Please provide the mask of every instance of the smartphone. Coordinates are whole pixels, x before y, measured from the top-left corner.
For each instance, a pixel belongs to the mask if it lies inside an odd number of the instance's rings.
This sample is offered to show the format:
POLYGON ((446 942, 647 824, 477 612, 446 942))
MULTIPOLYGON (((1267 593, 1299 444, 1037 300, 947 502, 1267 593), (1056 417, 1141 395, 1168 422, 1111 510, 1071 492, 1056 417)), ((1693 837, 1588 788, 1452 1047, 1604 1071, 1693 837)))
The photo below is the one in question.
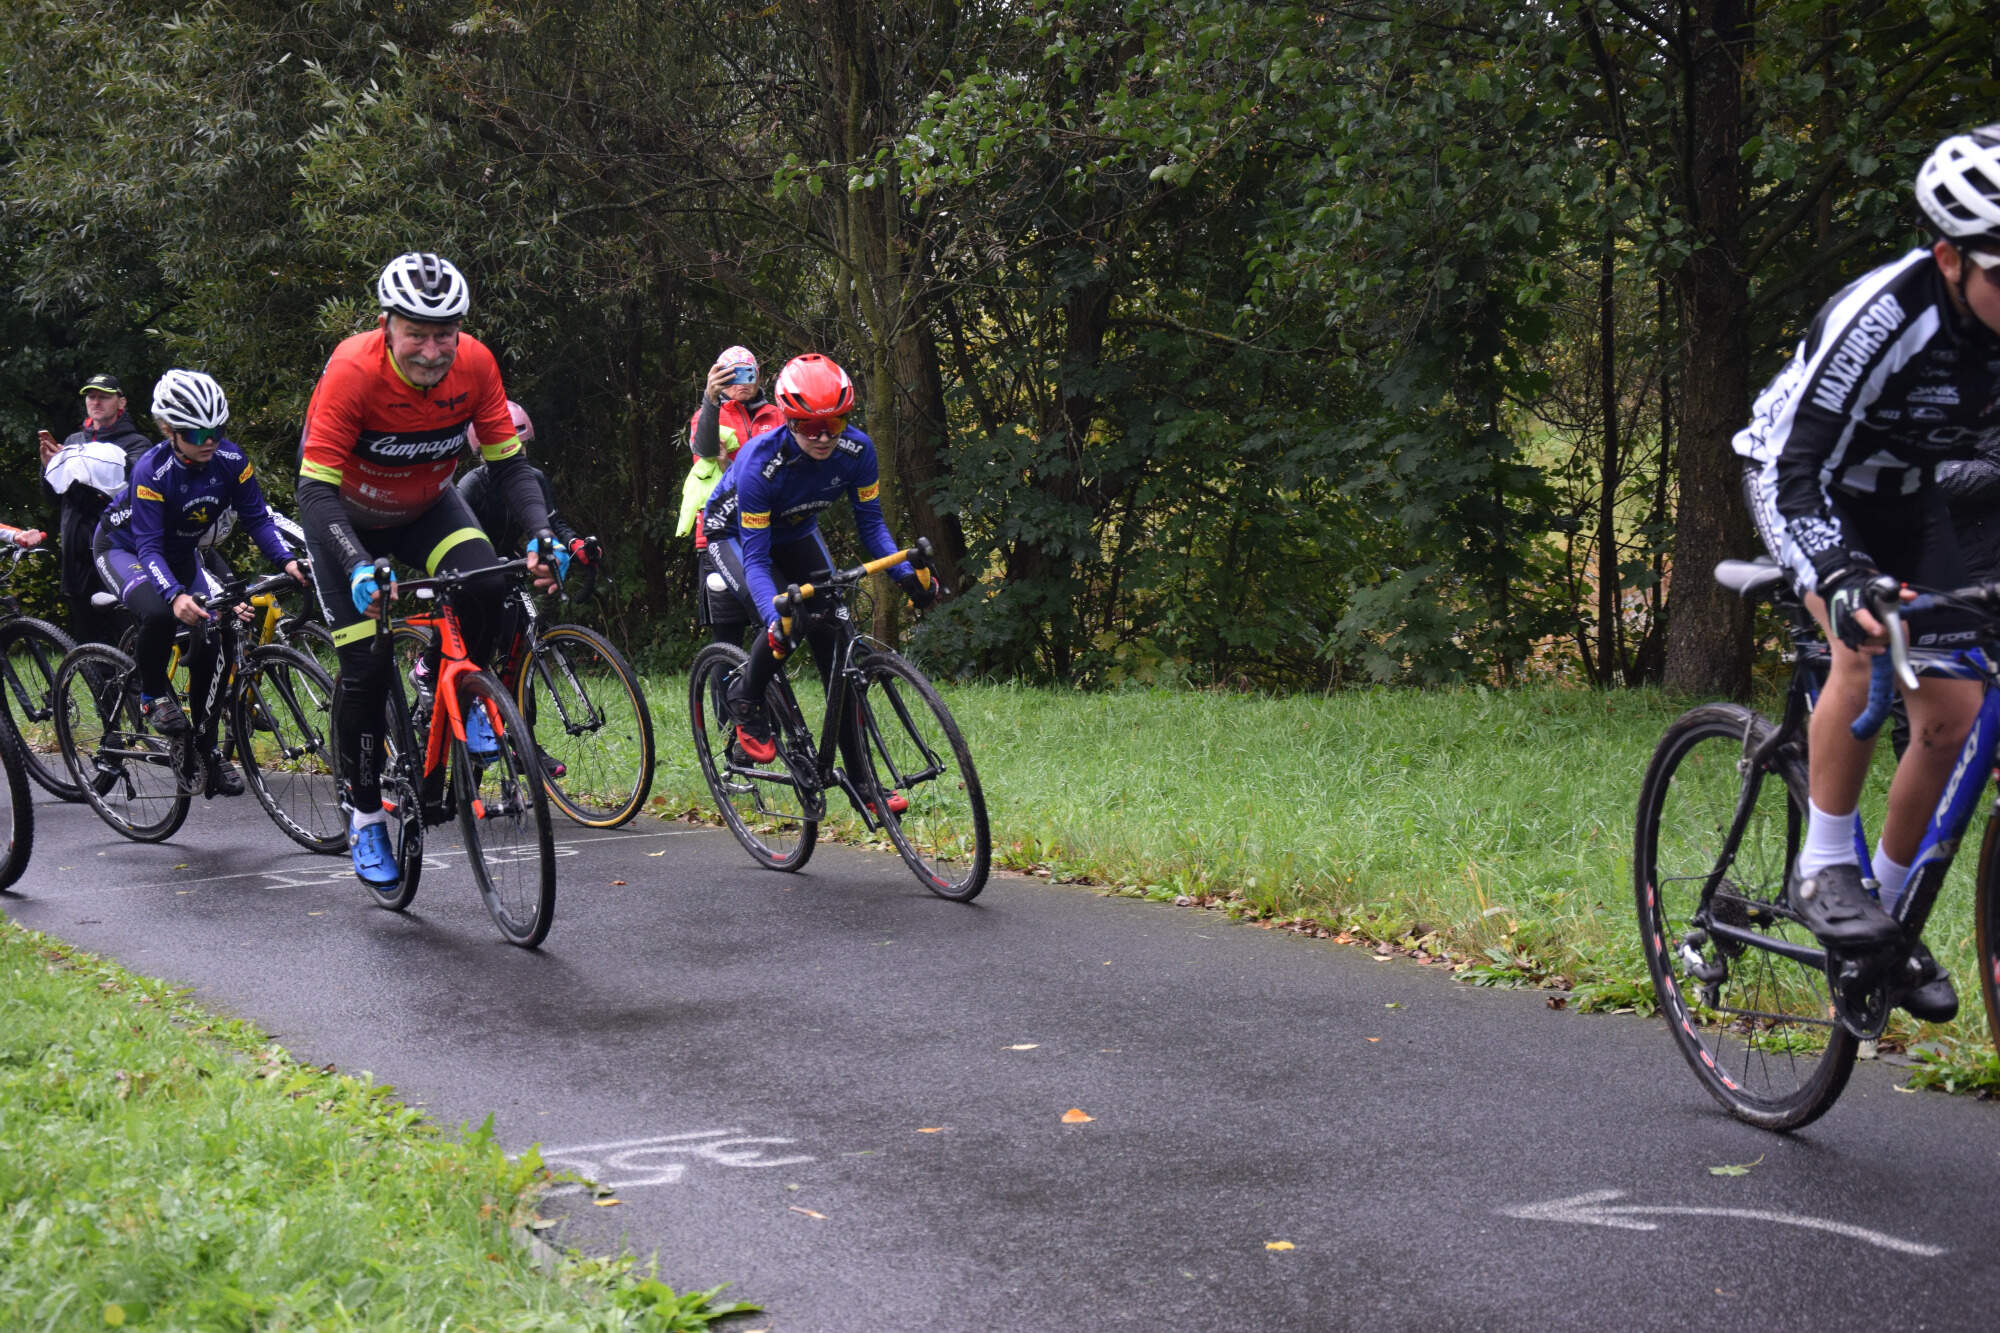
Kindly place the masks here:
POLYGON ((734 368, 731 382, 738 385, 754 383, 755 378, 755 368, 748 365, 740 365, 734 368))

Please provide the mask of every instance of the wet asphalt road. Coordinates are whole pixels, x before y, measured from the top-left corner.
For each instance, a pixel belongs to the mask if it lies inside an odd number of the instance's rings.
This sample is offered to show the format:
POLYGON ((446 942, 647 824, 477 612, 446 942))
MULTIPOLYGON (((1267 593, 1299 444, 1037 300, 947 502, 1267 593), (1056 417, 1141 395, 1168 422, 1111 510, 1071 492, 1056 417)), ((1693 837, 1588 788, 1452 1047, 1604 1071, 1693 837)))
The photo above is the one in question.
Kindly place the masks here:
POLYGON ((507 947, 484 917, 450 829, 436 830, 423 889, 406 917, 377 910, 339 861, 295 852, 246 798, 198 807, 172 844, 145 847, 113 838, 85 808, 40 803, 34 864, 0 908, 22 923, 193 988, 207 1006, 259 1022, 301 1059, 371 1072, 448 1125, 493 1116, 501 1138, 613 1186, 614 1206, 574 1193, 550 1201, 560 1243, 660 1253, 662 1277, 681 1288, 723 1284, 768 1312, 732 1326, 780 1333, 900 1330, 1305 1330, 1363 1328, 1958 1328, 1989 1325, 2000 1288, 2000 1107, 1895 1088, 1896 1070, 1867 1064, 1825 1121, 1787 1139, 1736 1124, 1708 1101, 1656 1021, 1550 1011, 1539 995, 1475 990, 1425 968, 1183 910, 1002 876, 971 906, 936 900, 892 856, 825 845, 798 876, 758 870, 723 831, 649 822, 608 834, 557 823, 563 876, 554 931, 538 954, 507 947), (1601 1214, 1531 1207, 1581 1196, 1627 1211, 1601 1214))

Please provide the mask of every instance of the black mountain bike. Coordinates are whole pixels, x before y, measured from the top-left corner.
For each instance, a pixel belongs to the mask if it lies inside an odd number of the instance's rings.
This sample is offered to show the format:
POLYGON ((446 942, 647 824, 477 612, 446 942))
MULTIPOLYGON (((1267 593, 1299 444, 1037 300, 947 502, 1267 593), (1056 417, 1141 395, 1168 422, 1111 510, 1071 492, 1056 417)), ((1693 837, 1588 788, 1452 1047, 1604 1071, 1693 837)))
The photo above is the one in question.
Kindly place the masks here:
POLYGON ((854 630, 844 596, 870 574, 908 559, 920 565, 928 560, 928 543, 832 575, 818 585, 791 586, 777 601, 785 632, 799 639, 811 624, 831 625, 837 635, 834 667, 827 684, 820 736, 816 742, 789 677, 804 654, 791 653, 792 667, 775 672, 765 698, 778 749, 770 764, 753 763, 735 742, 735 726, 725 700, 729 685, 748 665, 748 655, 732 644, 707 644, 695 657, 689 681, 689 708, 695 750, 708 786, 727 825, 751 856, 770 869, 792 871, 804 866, 812 853, 831 789, 847 794, 869 831, 883 830, 921 882, 940 897, 968 902, 984 888, 990 865, 990 831, 979 779, 961 730, 927 678, 899 654, 854 630), (852 773, 837 765, 841 717, 852 716, 858 727, 864 772, 852 773))
POLYGON ((204 602, 218 611, 212 621, 183 630, 179 650, 184 659, 207 632, 221 634, 221 657, 204 697, 184 701, 192 729, 172 736, 156 731, 140 712, 139 668, 131 655, 106 644, 84 644, 65 656, 55 680, 57 739, 72 781, 104 821, 122 835, 140 841, 163 841, 182 826, 196 794, 209 795, 200 755, 205 720, 219 716, 230 728, 224 747, 241 761, 247 786, 280 829, 306 849, 329 854, 346 846, 346 825, 334 780, 331 724, 332 682, 314 660, 294 649, 275 644, 248 647, 234 607, 294 584, 288 574, 275 574, 253 582, 238 576, 204 602))
POLYGON ((21 743, 21 759, 28 777, 49 793, 65 800, 82 801, 82 791, 72 782, 60 755, 55 728, 54 683, 57 667, 76 644, 64 631, 47 621, 24 614, 11 586, 26 556, 48 554, 47 547, 13 548, 9 553, 9 564, 4 583, 0 583, 0 702, 21 743))

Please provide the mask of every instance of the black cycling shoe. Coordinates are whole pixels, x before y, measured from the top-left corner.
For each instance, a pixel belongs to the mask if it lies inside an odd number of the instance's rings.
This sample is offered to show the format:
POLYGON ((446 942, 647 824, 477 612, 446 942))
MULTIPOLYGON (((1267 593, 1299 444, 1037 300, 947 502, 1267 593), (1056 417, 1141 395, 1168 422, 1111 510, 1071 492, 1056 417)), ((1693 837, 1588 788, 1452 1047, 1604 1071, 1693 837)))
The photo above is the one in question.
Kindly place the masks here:
POLYGON ((1959 1006, 1959 1000, 1950 976, 1937 962, 1925 945, 1920 941, 1912 947, 1907 965, 1912 977, 1909 989, 1899 1001, 1900 1006, 1913 1017, 1927 1022, 1944 1023, 1955 1017, 1959 1006))
POLYGON ((1875 950, 1896 942, 1902 927, 1867 893, 1857 865, 1832 865, 1794 881, 1790 887, 1790 902, 1798 917, 1824 946, 1853 951, 1875 950))
POLYGON ((156 731, 164 735, 174 735, 188 732, 192 729, 189 720, 177 701, 172 695, 164 695, 148 700, 142 700, 140 711, 147 723, 156 731))
POLYGON ((243 794, 245 787, 242 779, 233 765, 223 758, 219 751, 209 750, 203 758, 205 773, 204 797, 211 798, 218 796, 235 796, 243 794))

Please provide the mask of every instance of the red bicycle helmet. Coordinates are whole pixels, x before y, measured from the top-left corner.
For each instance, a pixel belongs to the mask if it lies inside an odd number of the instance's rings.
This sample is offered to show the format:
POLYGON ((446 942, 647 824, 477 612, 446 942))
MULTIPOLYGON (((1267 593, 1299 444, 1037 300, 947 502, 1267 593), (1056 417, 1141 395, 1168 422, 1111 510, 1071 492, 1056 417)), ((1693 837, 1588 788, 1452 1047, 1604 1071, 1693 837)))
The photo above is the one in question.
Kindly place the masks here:
POLYGON ((781 370, 773 387, 772 397, 788 421, 805 419, 845 417, 855 405, 855 392, 847 372, 823 354, 805 354, 792 359, 781 370))

